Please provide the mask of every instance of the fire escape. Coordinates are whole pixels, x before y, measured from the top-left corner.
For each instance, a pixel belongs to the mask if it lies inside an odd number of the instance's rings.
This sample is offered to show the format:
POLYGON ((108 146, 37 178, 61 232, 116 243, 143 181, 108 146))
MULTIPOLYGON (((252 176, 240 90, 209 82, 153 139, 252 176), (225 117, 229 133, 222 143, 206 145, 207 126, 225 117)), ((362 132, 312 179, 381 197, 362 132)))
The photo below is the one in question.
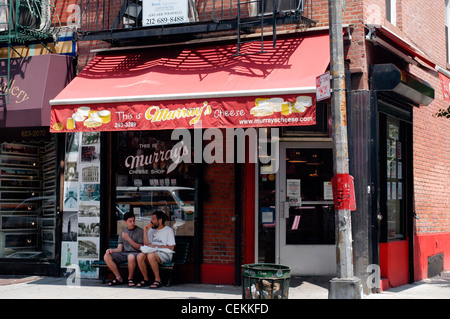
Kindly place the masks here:
MULTIPOLYGON (((307 28, 315 25, 315 21, 311 20, 312 12, 312 0, 187 0, 182 2, 187 6, 185 19, 176 23, 161 23, 162 19, 147 19, 145 15, 145 7, 151 0, 80 0, 82 16, 79 24, 78 37, 81 41, 101 40, 109 42, 115 46, 131 46, 144 43, 150 44, 175 43, 200 38, 220 36, 235 36, 237 40, 236 55, 249 54, 241 51, 242 46, 248 42, 260 42, 260 48, 250 54, 265 52, 263 38, 271 37, 275 45, 277 25, 290 24, 296 24, 303 28, 307 28)), ((256 43, 253 47, 259 47, 256 43)))
POLYGON ((0 46, 7 49, 7 54, 0 55, 0 82, 2 90, 0 93, 4 103, 9 103, 9 95, 11 70, 12 56, 13 52, 22 57, 20 53, 15 48, 15 46, 33 43, 41 43, 47 50, 51 52, 46 43, 54 41, 60 30, 61 24, 54 4, 52 0, 0 0, 0 46))
POLYGON ((260 42, 260 49, 258 53, 264 53, 264 39, 265 31, 264 27, 267 25, 271 26, 272 30, 272 44, 275 48, 276 40, 277 15, 285 9, 290 10, 295 13, 295 19, 299 20, 299 18, 304 12, 304 1, 302 0, 292 4, 290 0, 287 6, 286 1, 268 0, 249 0, 245 1, 238 0, 237 5, 237 50, 236 55, 241 55, 240 49, 243 44, 251 42, 260 42), (248 40, 242 40, 242 35, 248 33, 255 28, 259 29, 259 38, 248 40), (242 15, 247 10, 247 14, 242 15))

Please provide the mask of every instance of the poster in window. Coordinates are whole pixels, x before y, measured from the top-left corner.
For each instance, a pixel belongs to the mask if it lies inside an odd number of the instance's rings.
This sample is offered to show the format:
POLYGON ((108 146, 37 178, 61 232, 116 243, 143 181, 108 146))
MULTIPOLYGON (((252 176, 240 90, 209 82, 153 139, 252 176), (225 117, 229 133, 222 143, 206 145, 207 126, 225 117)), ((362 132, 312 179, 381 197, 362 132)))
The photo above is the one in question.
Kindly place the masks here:
POLYGON ((98 258, 98 256, 99 238, 93 237, 86 237, 81 239, 79 239, 78 242, 78 257, 81 258, 98 258))
POLYGON ((77 211, 78 209, 78 183, 65 183, 64 192, 64 200, 63 207, 64 211, 77 211))
POLYGON ((100 211, 99 202, 81 202, 79 206, 79 217, 99 217, 100 215, 100 211))
POLYGON ((391 183, 389 182, 387 182, 387 200, 391 200, 391 183))
POLYGON ((100 199, 100 184, 83 184, 80 189, 80 200, 83 201, 99 201, 100 199))
POLYGON ((274 223, 275 209, 271 207, 261 207, 261 223, 264 224, 272 224, 274 223))
POLYGON ((331 181, 328 181, 324 182, 324 200, 333 200, 332 183, 331 181))
POLYGON ((73 264, 77 264, 78 262, 77 243, 75 242, 62 242, 61 253, 61 267, 65 268, 70 266, 73 264))
POLYGON ((300 196, 298 197, 290 197, 289 200, 289 206, 292 207, 297 207, 302 206, 302 200, 300 196))
POLYGON ((388 136, 389 138, 394 140, 398 140, 398 126, 393 124, 389 124, 388 131, 388 136))
POLYGON ((299 179, 287 179, 286 181, 287 185, 286 196, 289 197, 295 197, 293 198, 300 197, 301 195, 301 191, 300 193, 301 185, 301 180, 299 179))
POLYGON ((387 164, 386 169, 387 167, 387 172, 386 177, 389 178, 391 177, 391 160, 387 160, 387 164))
POLYGON ((397 162, 396 161, 392 161, 391 166, 391 175, 390 177, 395 179, 396 177, 397 179, 397 164, 396 166, 397 162))
POLYGON ((392 193, 391 191, 392 198, 393 200, 397 199, 397 184, 398 183, 394 182, 392 184, 392 193))
POLYGON ((81 278, 94 278, 94 279, 98 277, 98 270, 92 267, 92 264, 94 260, 84 259, 80 259, 78 264, 80 268, 81 276, 81 278))
MULTIPOLYGON (((82 278, 98 278, 98 270, 92 268, 92 261, 99 258, 100 212, 100 133, 95 132, 81 133, 67 134, 66 147, 66 165, 64 175, 64 205, 62 234, 61 267, 70 270, 77 264, 80 268, 82 278)), ((47 233, 47 240, 51 241, 51 234, 47 233)))

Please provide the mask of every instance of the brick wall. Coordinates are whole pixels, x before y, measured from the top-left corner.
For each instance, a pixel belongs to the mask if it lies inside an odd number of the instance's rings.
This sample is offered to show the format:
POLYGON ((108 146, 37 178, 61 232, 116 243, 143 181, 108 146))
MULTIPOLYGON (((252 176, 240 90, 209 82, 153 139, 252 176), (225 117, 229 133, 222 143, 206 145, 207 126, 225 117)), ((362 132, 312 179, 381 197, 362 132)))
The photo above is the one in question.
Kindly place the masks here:
POLYGON ((71 4, 72 5, 76 4, 78 2, 75 0, 54 0, 55 5, 55 9, 57 13, 62 26, 66 26, 67 25, 67 21, 69 17, 74 11, 69 10, 71 4))
POLYGON ((205 165, 204 175, 205 173, 204 182, 208 195, 204 203, 203 234, 203 262, 207 264, 212 264, 216 263, 223 264, 233 264, 235 259, 234 253, 235 249, 235 222, 231 219, 235 216, 234 187, 234 164, 218 163, 205 165))
MULTIPOLYGON (((415 207, 419 219, 415 221, 417 233, 450 232, 450 167, 449 163, 450 155, 450 119, 436 118, 435 114, 442 108, 447 108, 450 102, 443 102, 442 88, 436 73, 413 66, 410 71, 429 83, 435 88, 435 100, 427 107, 414 108, 414 123, 413 127, 414 149, 414 173, 415 207)), ((435 0, 402 0, 401 17, 403 34, 433 61, 444 68, 446 64, 445 33, 445 1, 435 0)))

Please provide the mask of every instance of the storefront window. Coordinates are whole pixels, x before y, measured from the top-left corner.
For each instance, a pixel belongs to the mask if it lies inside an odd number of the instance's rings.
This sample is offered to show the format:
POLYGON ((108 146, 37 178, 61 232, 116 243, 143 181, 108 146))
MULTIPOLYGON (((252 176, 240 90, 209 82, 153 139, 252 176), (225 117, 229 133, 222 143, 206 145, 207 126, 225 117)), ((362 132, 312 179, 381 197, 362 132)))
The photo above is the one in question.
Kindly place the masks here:
POLYGON ((28 128, 26 129, 9 129, 0 131, 0 257, 11 261, 15 259, 38 260, 51 260, 55 258, 56 228, 57 223, 56 204, 57 171, 56 160, 56 145, 55 138, 48 133, 48 129, 42 128, 28 128))
POLYGON ((189 154, 191 150, 179 145, 177 140, 171 141, 171 131, 136 131, 132 132, 118 132, 116 151, 117 156, 116 181, 116 203, 117 233, 124 227, 122 221, 124 213, 133 212, 136 217, 136 224, 143 229, 150 221, 152 213, 157 210, 165 212, 167 216, 166 224, 174 229, 176 236, 194 236, 194 225, 197 215, 195 209, 195 178, 193 168, 194 164, 183 162, 175 163, 173 154, 189 154))
POLYGON ((382 208, 383 219, 382 236, 388 240, 401 239, 405 238, 405 185, 405 154, 406 156, 405 147, 406 143, 404 135, 404 129, 401 121, 388 115, 382 116, 383 124, 381 129, 385 135, 381 137, 384 142, 384 150, 381 150, 385 155, 382 167, 385 167, 382 171, 382 183, 383 187, 382 192, 384 198, 382 208))

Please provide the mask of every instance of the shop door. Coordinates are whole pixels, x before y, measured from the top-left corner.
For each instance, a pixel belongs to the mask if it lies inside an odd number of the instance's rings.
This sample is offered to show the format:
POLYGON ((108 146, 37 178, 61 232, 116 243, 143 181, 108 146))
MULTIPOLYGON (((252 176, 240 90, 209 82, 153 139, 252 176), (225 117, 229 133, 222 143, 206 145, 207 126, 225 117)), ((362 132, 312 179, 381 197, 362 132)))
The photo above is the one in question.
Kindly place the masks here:
POLYGON ((331 183, 331 179, 333 175, 332 148, 331 142, 303 142, 289 143, 280 143, 280 161, 277 197, 278 218, 277 227, 277 262, 291 267, 291 275, 334 275, 336 271, 335 228, 331 183))

